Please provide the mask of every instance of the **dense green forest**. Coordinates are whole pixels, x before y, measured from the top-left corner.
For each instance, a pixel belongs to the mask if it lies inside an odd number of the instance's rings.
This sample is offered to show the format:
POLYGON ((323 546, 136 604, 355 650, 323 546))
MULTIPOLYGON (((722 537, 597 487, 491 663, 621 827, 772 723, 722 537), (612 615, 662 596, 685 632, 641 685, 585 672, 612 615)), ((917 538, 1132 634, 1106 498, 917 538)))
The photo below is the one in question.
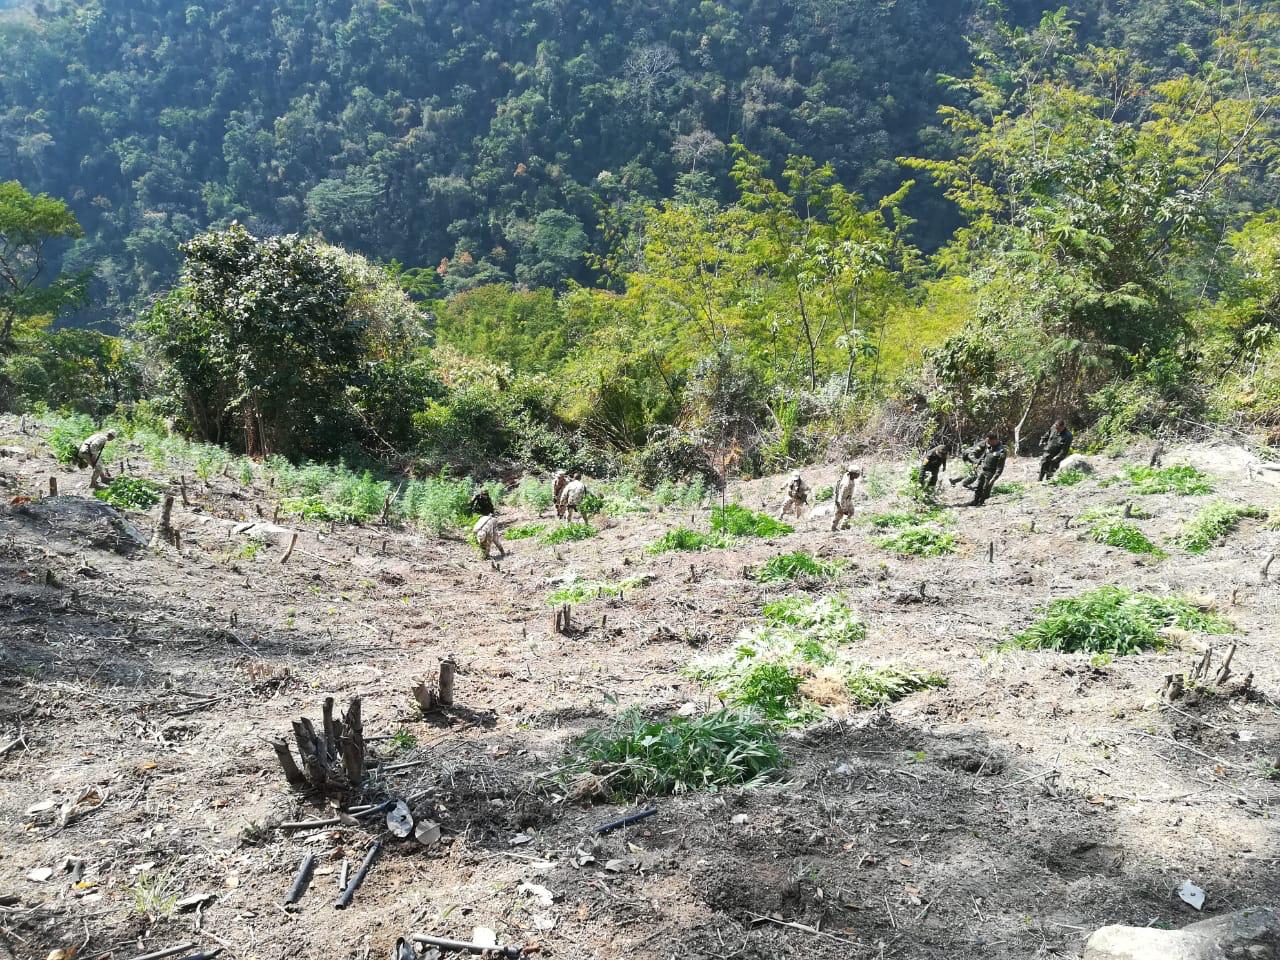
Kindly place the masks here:
MULTIPOLYGON (((952 138, 935 114, 947 91, 939 77, 965 74, 971 54, 966 39, 1002 10, 985 0, 731 0, 715 2, 547 0, 511 5, 482 0, 292 0, 206 4, 145 0, 40 0, 0 20, 0 177, 68 200, 85 232, 67 256, 70 268, 92 272, 92 297, 81 314, 109 321, 175 280, 181 244, 206 226, 238 220, 257 234, 310 232, 377 259, 436 269, 449 292, 502 278, 540 287, 599 278, 585 254, 605 253, 601 217, 630 203, 669 197, 679 186, 722 200, 732 197, 728 143, 735 138, 775 166, 798 154, 829 162, 846 188, 873 196, 893 191, 902 177, 896 157, 945 154, 952 138)), ((1085 39, 1125 47, 1158 69, 1181 68, 1184 48, 1203 50, 1218 19, 1214 4, 1166 0, 1087 0, 1072 9, 1085 39)), ((908 201, 919 246, 936 249, 958 223, 954 210, 922 185, 908 201)), ((1051 3, 1011 0, 1003 13, 1015 23, 1034 24, 1051 3)))
POLYGON ((120 2, 33 4, 0 17, 0 401, 154 419, 253 456, 369 458, 415 471, 562 464, 657 479, 698 474, 711 483, 873 443, 959 442, 993 426, 1021 446, 1058 415, 1071 419, 1089 445, 1121 443, 1134 433, 1219 425, 1266 439, 1280 427, 1280 124, 1280 17, 1274 4, 1096 0, 1069 10, 1028 3, 841 0, 697 5, 536 3, 519 10, 441 2, 202 7, 120 2), (120 325, 121 338, 84 328, 93 317, 120 325))

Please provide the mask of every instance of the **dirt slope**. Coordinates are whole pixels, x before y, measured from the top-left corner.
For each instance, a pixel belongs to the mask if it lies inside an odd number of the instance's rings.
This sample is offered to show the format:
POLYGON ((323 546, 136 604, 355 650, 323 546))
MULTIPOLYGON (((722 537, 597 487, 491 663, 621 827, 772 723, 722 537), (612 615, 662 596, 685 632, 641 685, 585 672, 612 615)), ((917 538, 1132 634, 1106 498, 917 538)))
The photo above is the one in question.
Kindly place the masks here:
MULTIPOLYGON (((1223 547, 1153 563, 1089 541, 1063 518, 1132 498, 1122 487, 1035 488, 954 512, 962 551, 949 559, 899 559, 875 547, 865 525, 835 535, 813 520, 788 536, 700 554, 647 555, 643 547, 688 514, 653 513, 609 521, 596 539, 554 548, 522 540, 497 570, 466 544, 395 529, 303 525, 297 552, 282 566, 273 547, 244 557, 244 541, 202 518, 252 519, 273 509, 269 493, 217 479, 175 513, 184 549, 136 550, 52 527, 47 515, 13 506, 0 509, 0 748, 22 737, 0 760, 0 898, 0 955, 27 958, 76 947, 79 957, 125 958, 186 941, 235 959, 388 957, 396 937, 415 931, 468 939, 478 926, 551 957, 1078 957, 1089 932, 1106 922, 1181 925, 1200 917, 1175 894, 1186 878, 1208 891, 1203 916, 1280 899, 1280 787, 1262 768, 1280 754, 1280 597, 1259 572, 1280 534, 1250 520, 1223 547), (769 598, 789 591, 743 577, 771 555, 799 548, 852 561, 836 584, 858 604, 871 629, 859 650, 870 661, 898 661, 945 672, 951 683, 877 712, 838 716, 784 739, 789 768, 768 787, 658 799, 656 817, 591 842, 591 830, 625 808, 567 803, 547 779, 573 737, 631 704, 659 714, 708 700, 679 670, 697 651, 723 649, 769 598), (273 825, 322 812, 287 789, 268 743, 324 697, 364 697, 366 734, 417 738, 396 760, 425 762, 388 774, 388 792, 430 791, 419 810, 434 811, 446 838, 433 852, 392 842, 348 911, 333 910, 339 861, 358 861, 372 834, 357 827, 294 833, 273 825), (1252 697, 1214 697, 1170 710, 1155 698, 1165 673, 1185 668, 1204 640, 1094 668, 1085 657, 991 651, 1047 600, 1106 583, 1205 596, 1239 626, 1236 675, 1254 674, 1252 697), (623 597, 575 606, 576 636, 554 635, 545 594, 568 572, 590 579, 650 578, 623 597), (459 660, 458 710, 424 721, 407 692, 448 654, 459 660), (279 907, 300 857, 310 849, 322 863, 299 911, 279 907), (167 901, 208 893, 203 908, 160 916, 167 901), (76 817, 59 828, 57 808, 84 796, 76 817), (551 890, 550 907, 519 887, 527 881, 551 890)), ((55 474, 64 495, 86 497, 87 474, 59 471, 41 442, 0 419, 0 443, 30 447, 33 459, 0 461, 15 494, 37 495, 55 474)), ((1170 453, 1169 462, 1197 462, 1218 476, 1220 497, 1273 508, 1275 491, 1245 482, 1241 451, 1196 447, 1170 453)), ((1146 496, 1144 529, 1157 540, 1172 534, 1207 498, 1146 496)), ((735 487, 743 503, 760 504, 784 484, 778 477, 735 487)), ((1006 480, 1034 480, 1034 462, 1013 461, 1006 480)), ((127 517, 145 539, 155 513, 127 517)), ((830 465, 808 472, 820 484, 835 478, 830 465)), ((885 478, 904 466, 876 464, 885 478)), ((868 506, 888 508, 889 491, 868 506)))

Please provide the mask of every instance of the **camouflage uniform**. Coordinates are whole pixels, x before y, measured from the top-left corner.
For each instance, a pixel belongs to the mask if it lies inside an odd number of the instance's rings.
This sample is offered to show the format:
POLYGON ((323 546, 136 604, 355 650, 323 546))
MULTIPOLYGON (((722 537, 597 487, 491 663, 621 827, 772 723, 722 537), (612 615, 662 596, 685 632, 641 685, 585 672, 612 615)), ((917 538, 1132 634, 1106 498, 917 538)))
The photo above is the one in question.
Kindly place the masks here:
POLYGON ((945 469, 949 455, 946 445, 938 444, 930 449, 927 453, 919 468, 919 484, 926 489, 935 489, 939 481, 940 472, 945 469))
POLYGON ((1051 429, 1041 438, 1040 443, 1042 454, 1040 465, 1039 480, 1043 481, 1052 478, 1063 460, 1070 454, 1073 441, 1072 432, 1064 426, 1062 430, 1051 429))
POLYGON ((1006 464, 1007 452, 1003 444, 997 441, 994 446, 984 444, 984 452, 978 471, 975 475, 977 480, 972 505, 977 506, 983 505, 990 495, 995 484, 1002 474, 1006 464))
POLYGON ((76 462, 82 469, 91 467, 93 471, 90 482, 90 489, 100 488, 102 479, 110 480, 111 476, 101 461, 102 454, 107 444, 116 437, 114 430, 95 433, 86 438, 78 448, 76 462))

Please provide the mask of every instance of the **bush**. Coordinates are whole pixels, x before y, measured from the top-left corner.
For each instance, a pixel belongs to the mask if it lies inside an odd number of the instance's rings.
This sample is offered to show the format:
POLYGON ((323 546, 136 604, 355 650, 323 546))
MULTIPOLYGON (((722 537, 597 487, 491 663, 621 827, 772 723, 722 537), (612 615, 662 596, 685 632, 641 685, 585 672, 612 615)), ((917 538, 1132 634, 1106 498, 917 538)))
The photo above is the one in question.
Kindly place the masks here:
POLYGON ((930 509, 889 512, 873 514, 868 517, 868 521, 872 528, 878 530, 907 527, 914 527, 930 522, 945 522, 948 518, 943 508, 935 507, 930 509))
POLYGON ((1143 554, 1159 557, 1166 556, 1165 552, 1157 546, 1135 525, 1119 518, 1109 517, 1098 520, 1090 529, 1090 536, 1096 542, 1123 549, 1136 554, 1143 554))
POLYGON ((554 545, 570 542, 580 541, 595 537, 597 533, 596 528, 587 522, 574 522, 558 525, 549 532, 542 535, 540 539, 543 544, 554 545))
POLYGON ((437 476, 409 482, 398 504, 398 513, 407 521, 424 528, 438 536, 446 530, 464 526, 469 517, 466 507, 472 493, 472 485, 469 480, 450 480, 443 471, 437 476))
POLYGON ((356 522, 358 518, 349 508, 317 494, 312 494, 302 497, 286 498, 280 502, 281 512, 288 516, 293 516, 306 521, 335 522, 343 523, 356 522))
POLYGON ((773 537, 785 535, 794 532, 793 527, 765 514, 752 511, 737 504, 728 504, 722 507, 712 508, 710 525, 713 532, 731 536, 773 537))
POLYGON ((94 422, 89 416, 81 414, 70 414, 63 416, 52 417, 48 419, 49 429, 48 441, 54 456, 60 463, 69 465, 75 462, 79 447, 83 440, 95 431, 94 422))
POLYGON ((654 796, 735 785, 754 785, 783 764, 773 730, 765 721, 751 713, 725 710, 690 719, 675 717, 663 720, 646 720, 634 709, 624 712, 610 727, 589 732, 577 744, 573 758, 562 776, 569 780, 592 781, 592 790, 614 799, 654 796))
POLYGON ((655 555, 667 552, 680 551, 696 551, 727 546, 727 540, 723 535, 705 533, 684 527, 680 527, 668 531, 661 537, 647 547, 647 552, 655 555))
POLYGON ((548 481, 541 480, 529 475, 524 475, 517 485, 512 497, 514 503, 519 506, 534 513, 541 514, 553 506, 552 484, 548 481))
POLYGON ((1171 467, 1155 468, 1140 466, 1130 466, 1125 468, 1123 478, 1124 482, 1133 488, 1135 493, 1142 495, 1174 493, 1181 495, 1201 495, 1213 492, 1214 486, 1212 479, 1191 465, 1176 465, 1171 467))
POLYGON ((957 539, 954 534, 937 530, 933 528, 920 526, 902 529, 894 536, 877 540, 876 545, 902 556, 934 557, 954 553, 956 549, 957 539))
POLYGON ((146 510, 158 503, 164 490, 163 486, 148 479, 124 476, 120 476, 111 481, 106 487, 94 491, 95 497, 119 509, 146 510))
MULTIPOLYGON (((632 478, 623 478, 601 486, 601 496, 596 498, 600 502, 596 512, 602 512, 609 516, 616 517, 639 513, 647 512, 648 508, 646 504, 638 481, 632 478)), ((583 508, 589 505, 584 501, 583 508)))
POLYGON ((700 476, 685 482, 676 482, 665 478, 653 489, 652 500, 660 506, 675 505, 691 509, 700 506, 709 494, 708 488, 700 476))
POLYGON ((786 664, 775 661, 758 661, 752 663, 736 678, 732 686, 722 692, 735 705, 752 708, 769 720, 775 722, 799 722, 805 718, 796 714, 803 701, 798 692, 804 678, 790 669, 786 664))
POLYGON ((1265 518, 1268 512, 1258 507, 1230 504, 1223 501, 1216 501, 1203 509, 1188 523, 1176 538, 1176 542, 1189 553, 1200 554, 1224 539, 1238 527, 1241 519, 1250 518, 1265 518))
POLYGON ((1075 469, 1067 469, 1059 471, 1048 481, 1051 485, 1063 487, 1077 485, 1086 479, 1086 475, 1083 471, 1075 469))
POLYGON ((773 557, 762 566, 756 577, 759 582, 767 583, 805 578, 816 579, 831 579, 837 576, 843 568, 843 564, 836 560, 825 560, 814 557, 803 551, 798 551, 773 557))
POLYGON ((1231 624, 1221 617, 1203 612, 1183 599, 1145 594, 1114 586, 1103 586, 1074 598, 1059 599, 1050 603, 1039 621, 1013 638, 1008 645, 1023 649, 1049 649, 1064 653, 1108 653, 1114 655, 1134 654, 1146 649, 1159 649, 1164 645, 1159 630, 1170 626, 1213 633, 1226 633, 1232 630, 1231 624))
POLYGON ((512 527, 503 533, 503 537, 507 540, 520 541, 518 540, 529 539, 540 536, 547 528, 547 524, 537 523, 533 523, 512 527))
POLYGON ((638 578, 631 578, 621 581, 597 581, 575 580, 554 591, 548 595, 547 602, 552 605, 583 603, 595 599, 617 597, 625 590, 639 586, 642 581, 638 578))
POLYGON ((589 518, 597 515, 602 512, 605 506, 605 501, 603 497, 595 493, 588 492, 582 498, 576 510, 585 518, 589 518))

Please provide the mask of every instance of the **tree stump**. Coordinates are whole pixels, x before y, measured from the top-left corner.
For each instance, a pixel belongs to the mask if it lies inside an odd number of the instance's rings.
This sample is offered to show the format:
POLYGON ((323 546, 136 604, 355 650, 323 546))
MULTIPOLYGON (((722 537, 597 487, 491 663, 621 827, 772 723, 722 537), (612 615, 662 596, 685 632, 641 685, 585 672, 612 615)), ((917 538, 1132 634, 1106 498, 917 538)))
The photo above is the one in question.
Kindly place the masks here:
POLYGON ((163 543, 167 543, 172 546, 178 546, 177 534, 171 523, 171 516, 175 500, 173 494, 165 494, 163 501, 160 519, 155 529, 151 543, 152 549, 163 543))
POLYGON ((454 682, 456 671, 456 662, 451 658, 447 658, 440 663, 438 695, 439 701, 443 706, 452 706, 454 702, 454 682))
POLYGON ((58 483, 56 477, 52 476, 48 478, 48 488, 50 498, 58 496, 58 483))
POLYGON ((363 735, 360 697, 352 698, 341 720, 334 716, 334 698, 328 697, 323 703, 321 731, 317 731, 310 719, 303 717, 292 722, 293 735, 301 765, 296 761, 284 739, 274 740, 273 745, 287 781, 294 787, 313 789, 327 795, 357 794, 362 790, 366 763, 366 747, 363 735))

